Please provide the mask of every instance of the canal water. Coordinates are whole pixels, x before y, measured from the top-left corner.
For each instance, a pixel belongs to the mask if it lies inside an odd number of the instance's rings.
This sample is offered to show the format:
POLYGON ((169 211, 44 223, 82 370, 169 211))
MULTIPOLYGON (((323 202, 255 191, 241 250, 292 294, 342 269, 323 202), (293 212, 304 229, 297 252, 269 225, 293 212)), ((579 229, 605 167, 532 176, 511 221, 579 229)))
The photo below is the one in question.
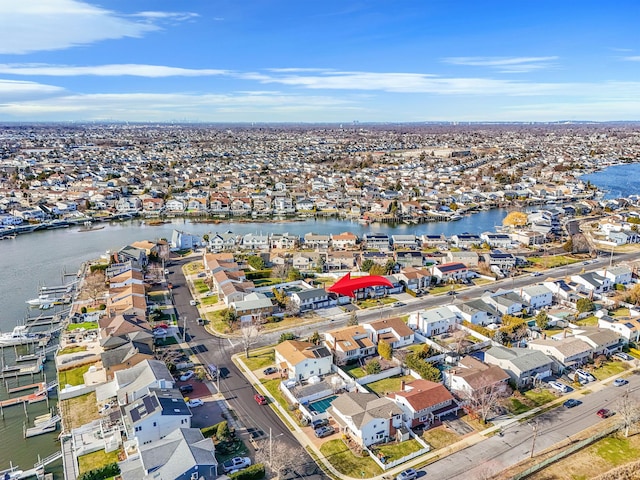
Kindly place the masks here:
POLYGON ((612 166, 597 172, 579 177, 583 181, 589 181, 601 190, 605 192, 604 198, 608 199, 623 198, 640 194, 640 162, 633 164, 625 164, 612 166))

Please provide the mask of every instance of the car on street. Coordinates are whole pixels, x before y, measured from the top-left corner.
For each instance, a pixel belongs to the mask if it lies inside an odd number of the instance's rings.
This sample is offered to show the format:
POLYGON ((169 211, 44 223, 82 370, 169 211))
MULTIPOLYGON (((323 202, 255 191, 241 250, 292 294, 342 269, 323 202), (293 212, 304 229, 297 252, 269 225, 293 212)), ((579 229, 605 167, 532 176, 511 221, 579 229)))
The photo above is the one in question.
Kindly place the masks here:
POLYGON ((203 400, 199 399, 189 399, 191 400, 187 401, 187 405, 192 408, 198 407, 204 405, 204 404, 203 400))
POLYGON ((255 394, 254 396, 254 400, 260 405, 266 405, 267 403, 267 398, 260 394, 255 394))
POLYGON ((396 476, 396 480, 413 480, 417 478, 418 474, 416 470, 412 468, 403 471, 398 475, 396 476))
POLYGON ((531 275, 533 277, 537 277, 542 276, 542 273, 540 272, 532 272, 531 275))
POLYGON ((224 472, 228 473, 233 470, 238 470, 247 467, 251 465, 251 459, 248 457, 233 457, 222 464, 224 472))
POLYGON ((569 399, 563 403, 563 406, 566 408, 572 408, 578 406, 582 403, 580 400, 574 399, 569 399))
POLYGON ((195 374, 196 373, 192 370, 189 370, 180 376, 180 381, 185 382, 191 379, 195 374))
POLYGON ((317 419, 312 421, 311 425, 314 430, 324 426, 330 425, 328 419, 324 418, 325 419, 317 419))
POLYGON ((190 300, 190 302, 189 302, 191 306, 195 306, 197 305, 197 301, 195 300, 190 300))
POLYGON ((613 412, 610 410, 604 408, 599 410, 596 413, 597 416, 601 418, 607 418, 613 415, 613 412))
POLYGON ((396 302, 391 306, 395 308, 396 307, 401 307, 406 306, 406 303, 400 302, 396 302))
POLYGON ((203 318, 199 317, 196 321, 198 325, 203 325, 205 324, 205 320, 203 318))
POLYGON ((623 352, 618 352, 612 355, 615 358, 621 359, 619 360, 629 361, 633 359, 631 356, 623 352))
POLYGON ((457 292, 453 290, 451 290, 446 294, 449 295, 457 295, 457 292))
POLYGON ((154 328, 152 332, 154 336, 158 337, 161 336, 167 335, 168 331, 166 329, 162 328, 154 328))
POLYGON ((179 391, 184 394, 185 393, 189 393, 193 392, 194 388, 193 385, 187 384, 188 385, 183 385, 179 387, 179 391))
POLYGON ((614 380, 613 385, 617 387, 620 387, 625 385, 629 383, 628 380, 621 378, 617 378, 619 379, 614 380))
POLYGON ((278 372, 278 369, 275 367, 267 367, 267 368, 263 370, 263 374, 266 375, 271 375, 278 372))
POLYGON ((549 381, 548 384, 550 387, 562 393, 566 393, 569 391, 569 387, 566 385, 560 382, 553 381, 549 381))
POLYGON ((321 438, 323 438, 330 435, 334 433, 335 431, 334 427, 333 427, 329 425, 325 425, 314 430, 316 437, 321 438))

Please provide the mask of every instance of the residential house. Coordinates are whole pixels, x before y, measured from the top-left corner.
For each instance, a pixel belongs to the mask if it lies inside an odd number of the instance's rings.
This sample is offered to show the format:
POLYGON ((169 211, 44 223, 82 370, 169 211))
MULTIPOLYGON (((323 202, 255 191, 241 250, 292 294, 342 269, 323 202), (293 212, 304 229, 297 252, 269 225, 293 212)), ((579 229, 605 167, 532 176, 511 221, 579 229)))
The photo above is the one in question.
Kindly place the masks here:
POLYGON ((513 242, 509 235, 504 233, 499 233, 485 232, 480 235, 480 238, 491 248, 496 248, 500 249, 502 248, 507 249, 511 247, 513 242))
POLYGON ((425 336, 430 337, 451 331, 455 328, 456 324, 461 322, 458 316, 449 306, 442 306, 429 309, 413 313, 409 316, 408 323, 410 327, 415 328, 425 336))
POLYGON ((391 317, 393 318, 384 319, 363 324, 364 328, 370 332, 373 343, 378 344, 381 339, 387 342, 394 349, 400 348, 414 343, 414 333, 412 329, 408 327, 403 320, 398 317, 391 317))
POLYGON ((402 417, 403 411, 393 400, 384 397, 380 398, 372 393, 349 392, 341 395, 332 402, 330 407, 327 411, 339 426, 341 433, 364 446, 368 446, 379 443, 386 442, 396 437, 398 429, 402 428, 403 424, 402 417))
POLYGON ((134 284, 143 285, 144 283, 144 279, 143 274, 139 270, 129 269, 129 270, 114 276, 109 279, 109 288, 119 288, 134 284))
POLYGON ((270 238, 270 248, 275 249, 279 249, 290 250, 296 248, 300 240, 298 236, 293 234, 285 233, 273 233, 270 238))
POLYGON ((98 403, 103 404, 113 398, 117 398, 118 405, 126 405, 135 401, 150 393, 150 389, 169 389, 174 388, 175 381, 164 362, 159 360, 149 359, 141 362, 129 368, 114 372, 112 381, 96 386, 96 399, 98 403))
POLYGON ((445 248, 448 244, 446 237, 442 234, 437 235, 433 234, 424 234, 420 237, 421 243, 423 247, 434 248, 445 248))
POLYGON ((551 306, 553 303, 553 292, 544 285, 530 285, 532 286, 527 286, 520 289, 519 294, 529 306, 535 310, 539 310, 551 306))
POLYGON ((541 283, 542 285, 549 289, 552 293, 556 302, 575 302, 579 298, 576 294, 574 289, 563 280, 561 279, 559 280, 549 280, 541 283))
POLYGON ((366 249, 371 250, 378 250, 384 252, 389 251, 390 247, 390 243, 389 236, 385 234, 364 234, 363 238, 363 242, 366 249))
POLYGON ((396 234, 391 236, 391 242, 395 250, 404 249, 415 250, 418 246, 417 239, 415 235, 407 234, 396 234))
POLYGON ((359 256, 358 252, 352 251, 332 251, 327 253, 324 268, 325 271, 338 270, 352 270, 356 265, 356 261, 359 256))
POLYGON ((471 251, 447 251, 446 258, 448 263, 462 263, 468 267, 473 268, 477 267, 479 263, 479 256, 477 252, 471 251))
POLYGON ((454 304, 447 307, 457 314, 461 319, 477 325, 487 325, 499 321, 500 315, 496 309, 481 299, 475 299, 459 304, 454 304))
POLYGON ((354 234, 350 232, 345 232, 335 235, 331 233, 331 245, 334 250, 347 250, 356 249, 357 245, 358 237, 354 234))
POLYGON ((557 365, 554 365, 554 372, 563 373, 564 369, 570 367, 577 367, 582 365, 592 358, 593 351, 590 345, 586 342, 575 337, 567 337, 560 339, 547 339, 539 338, 528 342, 528 348, 542 352, 557 361, 557 365))
POLYGON ((388 260, 393 260, 393 256, 387 252, 371 252, 365 251, 360 253, 360 262, 361 264, 368 260, 372 260, 376 264, 385 266, 388 260))
POLYGON ((450 263, 438 264, 432 266, 432 276, 436 278, 438 283, 445 283, 452 281, 466 280, 468 278, 469 270, 467 266, 461 263, 455 262, 450 263))
POLYGON ((310 271, 315 269, 321 266, 323 261, 321 256, 319 252, 298 252, 293 254, 292 263, 293 267, 301 271, 310 271))
POLYGON ((426 288, 430 285, 431 277, 431 273, 425 269, 415 268, 411 266, 408 266, 401 268, 400 273, 393 275, 401 282, 405 282, 406 288, 415 292, 421 289, 426 288))
POLYGON ((444 371, 443 376, 444 384, 448 386, 449 390, 456 393, 463 398, 471 398, 475 396, 477 392, 482 392, 486 390, 497 392, 498 391, 506 391, 510 377, 508 373, 497 365, 488 364, 481 361, 472 356, 465 356, 460 359, 455 367, 444 371))
POLYGON ((451 243, 455 246, 459 248, 464 248, 469 249, 475 246, 480 246, 483 242, 479 235, 475 234, 463 233, 451 236, 451 243))
POLYGON ((453 396, 442 383, 438 383, 422 379, 418 379, 408 383, 401 381, 401 390, 387 395, 402 410, 404 423, 407 428, 414 428, 423 425, 431 425, 445 416, 450 415, 454 415, 459 411, 460 407, 453 396))
POLYGON ((172 250, 191 250, 196 249, 200 246, 202 242, 202 237, 174 229, 172 233, 171 242, 170 242, 172 250))
POLYGON ((598 320, 598 328, 611 330, 619 335, 623 339, 625 343, 634 342, 640 342, 640 320, 637 318, 631 318, 627 317, 623 318, 617 317, 615 318, 608 315, 603 315, 598 320))
POLYGON ((577 338, 583 340, 591 346, 593 350, 594 356, 600 355, 604 355, 608 356, 622 349, 624 342, 618 333, 611 329, 588 328, 578 330, 574 330, 573 335, 577 338))
POLYGON ((141 270, 148 265, 148 256, 145 249, 138 248, 131 246, 126 246, 122 248, 115 254, 117 257, 116 263, 131 261, 134 268, 140 269, 141 270))
POLYGON ((319 250, 327 250, 331 239, 330 235, 319 234, 315 233, 306 233, 304 236, 304 244, 306 248, 311 248, 319 250))
POLYGON ((640 242, 640 233, 630 230, 623 230, 621 231, 610 231, 608 234, 608 240, 615 243, 617 245, 623 245, 632 243, 636 243, 640 242))
POLYGON ((515 256, 510 253, 506 253, 498 251, 493 251, 483 255, 483 259, 485 263, 491 267, 495 266, 503 272, 508 272, 516 266, 517 260, 515 256))
POLYGON ((146 444, 139 444, 134 454, 124 461, 118 463, 120 470, 119 477, 123 480, 155 480, 164 479, 187 480, 214 480, 218 478, 218 462, 215 455, 215 447, 211 438, 205 438, 199 428, 178 428, 159 440, 146 444))
POLYGON ((243 248, 253 250, 269 250, 269 239, 268 235, 256 234, 249 233, 243 236, 242 240, 242 244, 243 248))
POLYGON ((173 198, 166 201, 165 206, 166 211, 171 212, 184 212, 186 209, 186 203, 184 200, 178 199, 173 198))
POLYGON ((333 352, 337 364, 340 365, 365 357, 376 354, 376 346, 371 340, 369 331, 361 325, 354 326, 349 326, 326 332, 324 338, 324 344, 333 352))
POLYGON ((482 300, 497 310, 502 315, 513 315, 517 316, 522 314, 523 310, 529 311, 530 305, 521 297, 513 291, 500 289, 495 292, 485 292, 481 297, 482 300))
POLYGON ((333 357, 331 351, 324 345, 316 345, 310 342, 306 342, 294 340, 287 340, 276 345, 275 349, 275 363, 288 378, 298 380, 296 381, 307 380, 311 377, 325 375, 331 372, 333 361, 333 357))
POLYGON ((424 262, 423 256, 422 252, 414 250, 404 250, 400 251, 395 251, 395 261, 401 268, 406 267, 419 267, 423 266, 424 262))
POLYGON ((580 274, 572 275, 571 280, 581 286, 582 290, 590 294, 601 294, 608 291, 612 288, 613 284, 609 277, 604 277, 594 272, 586 272, 580 274))
POLYGON ((140 445, 144 445, 160 440, 176 430, 182 428, 190 428, 192 414, 180 392, 173 389, 151 389, 147 395, 135 400, 122 408, 123 417, 127 438, 137 438, 140 445))
POLYGON ((270 299, 265 294, 256 292, 253 292, 246 295, 243 300, 230 302, 230 308, 234 310, 238 318, 244 321, 251 319, 252 320, 266 320, 273 312, 275 308, 270 299))
POLYGON ((312 289, 307 289, 293 292, 290 297, 293 303, 297 305, 301 312, 329 307, 331 303, 328 294, 324 288, 314 288, 312 289))
POLYGON ((509 234, 511 238, 514 242, 519 243, 526 246, 531 246, 542 245, 547 242, 546 234, 544 232, 534 231, 516 231, 509 234))
POLYGON ((209 237, 208 247, 210 251, 215 252, 227 251, 231 250, 235 250, 238 241, 238 237, 234 234, 230 233, 215 233, 209 237))
POLYGON ((501 346, 494 346, 485 352, 485 362, 490 364, 497 365, 507 372, 518 388, 529 385, 552 375, 552 370, 553 360, 540 351, 522 348, 509 348, 501 346))
POLYGON ((631 283, 632 279, 632 273, 631 269, 626 266, 619 265, 621 266, 612 266, 600 270, 596 270, 596 273, 601 276, 609 279, 613 285, 617 284, 626 285, 631 283))

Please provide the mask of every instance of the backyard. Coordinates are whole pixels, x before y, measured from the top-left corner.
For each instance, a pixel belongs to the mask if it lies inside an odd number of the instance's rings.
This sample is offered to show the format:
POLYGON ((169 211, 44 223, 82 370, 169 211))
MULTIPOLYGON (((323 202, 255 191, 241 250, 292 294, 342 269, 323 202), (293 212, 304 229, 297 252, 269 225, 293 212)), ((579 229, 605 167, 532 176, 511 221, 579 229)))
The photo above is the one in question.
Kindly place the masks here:
POLYGON ((336 439, 324 443, 320 448, 321 452, 336 469, 337 471, 346 476, 360 478, 367 478, 379 475, 383 473, 381 468, 368 455, 362 458, 355 456, 342 440, 336 439))
POLYGON ((457 434, 443 426, 439 426, 425 431, 422 436, 423 440, 427 442, 434 450, 446 447, 458 441, 461 437, 457 434))
POLYGON ((240 360, 252 371, 259 370, 263 369, 269 366, 273 366, 275 361, 275 354, 274 349, 270 348, 269 349, 255 350, 250 350, 248 359, 243 355, 240 360))
POLYGON ((103 467, 118 461, 118 450, 106 454, 104 450, 101 450, 84 455, 78 457, 78 462, 79 472, 81 475, 86 472, 103 467))
POLYGON ((415 378, 409 375, 404 376, 395 376, 379 380, 374 382, 368 383, 365 387, 374 393, 378 394, 379 396, 383 396, 391 392, 399 391, 401 387, 401 381, 410 382, 415 380, 415 378))
POLYGON ((84 384, 83 376, 95 362, 92 363, 73 368, 66 370, 60 370, 58 374, 59 378, 59 382, 61 386, 70 385, 75 386, 84 384))
POLYGON ((62 417, 65 430, 70 430, 91 422, 99 417, 96 393, 92 392, 81 396, 59 401, 58 407, 62 417))
POLYGON ((387 463, 401 459, 409 455, 422 449, 422 445, 415 439, 410 439, 405 441, 399 442, 394 441, 383 445, 371 447, 372 452, 377 455, 380 459, 384 458, 384 462, 387 463))
POLYGON ((523 394, 516 393, 513 396, 506 400, 505 406, 511 413, 517 415, 550 402, 557 398, 552 392, 546 389, 537 388, 527 391, 523 394))

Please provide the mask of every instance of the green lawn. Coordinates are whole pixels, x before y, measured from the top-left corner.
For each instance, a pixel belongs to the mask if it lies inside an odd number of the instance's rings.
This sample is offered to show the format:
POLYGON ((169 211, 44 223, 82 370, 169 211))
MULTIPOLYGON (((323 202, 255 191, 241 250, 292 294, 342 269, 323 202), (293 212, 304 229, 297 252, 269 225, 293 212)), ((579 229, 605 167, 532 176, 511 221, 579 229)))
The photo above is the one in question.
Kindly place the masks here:
POLYGON ((630 313, 629 308, 622 307, 617 309, 609 311, 609 315, 613 317, 629 317, 630 313))
POLYGON ((397 299, 390 297, 384 297, 379 299, 369 299, 361 300, 356 303, 359 308, 364 309, 375 307, 382 305, 386 305, 391 304, 397 302, 397 299))
POLYGON ((202 294, 207 292, 210 290, 208 285, 206 284, 204 280, 200 279, 198 279, 194 281, 194 287, 197 293, 202 294))
POLYGON ((208 306, 216 304, 219 300, 217 295, 213 295, 206 297, 202 297, 200 300, 201 305, 204 306, 208 306))
POLYGON ((540 406, 545 404, 551 401, 556 399, 556 397, 553 393, 546 389, 534 389, 527 391, 524 395, 530 400, 534 403, 534 406, 540 406))
POLYGON ((356 457, 349 449, 341 439, 326 441, 320 448, 321 452, 334 467, 337 471, 346 476, 360 478, 368 478, 383 474, 382 470, 368 454, 365 458, 356 457))
POLYGON ((155 345, 158 347, 174 345, 178 344, 178 340, 173 336, 167 336, 166 340, 161 338, 155 339, 155 345))
POLYGON ((59 371, 59 384, 63 386, 68 384, 74 386, 85 384, 84 383, 83 375, 89 370, 90 366, 94 364, 95 363, 88 364, 67 370, 59 371))
POLYGON ((222 321, 222 309, 217 311, 209 312, 205 314, 204 318, 209 321, 211 328, 216 331, 222 333, 230 333, 231 331, 226 322, 222 321))
POLYGON ((118 461, 118 450, 106 454, 103 449, 95 452, 84 455, 78 457, 79 473, 81 474, 107 465, 118 461))
POLYGON ((288 409, 289 405, 286 399, 283 395, 279 388, 281 381, 280 379, 274 379, 272 380, 262 380, 262 384, 278 404, 279 403, 283 408, 288 409))
POLYGON ((381 454, 384 456, 387 463, 400 459, 423 448, 415 439, 411 439, 398 443, 393 442, 379 447, 372 448, 372 452, 381 454))
POLYGON ((536 266, 546 268, 550 268, 573 264, 579 262, 580 260, 568 256, 562 255, 552 255, 554 256, 534 257, 528 257, 528 261, 536 266))
POLYGON ((427 442, 434 449, 438 449, 443 448, 457 442, 460 438, 459 435, 447 429, 443 426, 441 426, 436 428, 430 429, 424 432, 422 436, 423 440, 427 442))
POLYGON ((280 278, 265 278, 263 279, 259 279, 253 280, 254 285, 257 287, 273 286, 284 282, 284 279, 280 278))
POLYGON ((201 261, 196 261, 186 264, 183 268, 185 272, 185 273, 190 275, 199 273, 203 271, 204 269, 203 262, 201 261))
POLYGON ((607 437, 595 443, 594 447, 598 455, 605 460, 615 466, 627 463, 629 459, 638 458, 640 455, 640 451, 639 451, 631 446, 628 438, 611 437, 607 437))
POLYGON ((409 382, 415 380, 415 378, 409 375, 405 376, 396 376, 375 381, 364 386, 369 389, 373 392, 378 394, 382 396, 389 392, 399 391, 401 386, 401 381, 409 382))
POLYGON ((598 324, 598 318, 592 315, 576 321, 574 323, 581 326, 597 326, 598 324))
POLYGON ((81 323, 71 323, 65 328, 69 331, 72 331, 80 329, 89 330, 95 329, 99 328, 97 322, 83 322, 81 323))
POLYGON ((57 352, 57 355, 61 355, 74 353, 88 350, 86 346, 69 346, 71 347, 66 347, 62 349, 57 352))
POLYGON ((597 369, 592 370, 591 373, 596 377, 598 381, 603 380, 617 374, 624 372, 628 367, 624 362, 618 361, 611 361, 606 363, 601 367, 597 369))
POLYGON ((249 351, 249 356, 247 359, 244 355, 238 358, 252 371, 263 369, 269 366, 273 366, 275 361, 275 353, 274 349, 265 349, 257 351, 249 351))
POLYGON ((507 402, 506 406, 510 412, 516 415, 529 411, 532 407, 522 402, 518 399, 514 398, 510 398, 507 402))
POLYGON ((358 363, 352 363, 341 367, 344 371, 353 377, 357 379, 357 378, 361 378, 367 375, 365 371, 360 367, 358 363))
POLYGON ((157 304, 165 302, 167 297, 165 296, 167 295, 165 291, 154 291, 148 293, 147 296, 150 301, 157 304))

